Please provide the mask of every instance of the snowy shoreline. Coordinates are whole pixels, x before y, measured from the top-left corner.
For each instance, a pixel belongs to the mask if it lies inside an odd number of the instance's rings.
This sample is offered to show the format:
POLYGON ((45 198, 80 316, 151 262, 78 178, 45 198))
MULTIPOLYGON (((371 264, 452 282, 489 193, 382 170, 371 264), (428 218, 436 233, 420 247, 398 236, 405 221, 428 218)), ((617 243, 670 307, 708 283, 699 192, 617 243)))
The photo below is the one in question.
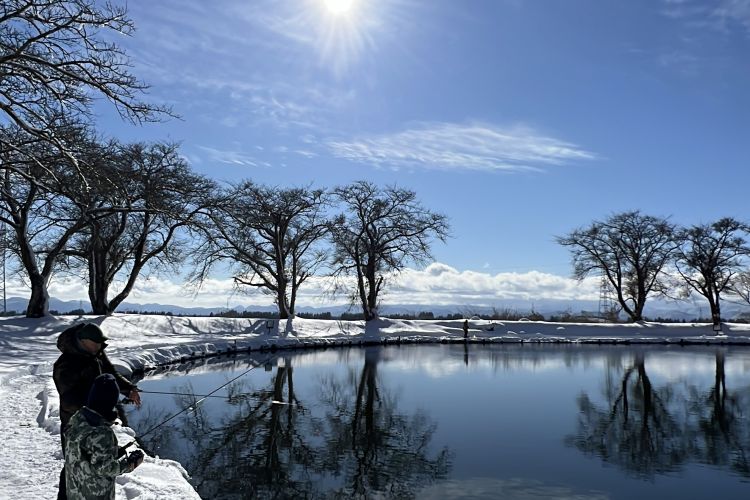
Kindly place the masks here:
MULTIPOLYGON (((80 321, 97 322, 111 339, 107 351, 117 367, 127 375, 176 363, 248 352, 272 352, 287 350, 429 343, 463 343, 463 320, 378 320, 373 322, 299 319, 284 321, 241 318, 185 317, 117 314, 109 317, 51 317, 36 319, 17 317, 0 318, 0 397, 5 402, 0 407, 0 438, 6 446, 0 462, 0 498, 54 498, 62 460, 59 444, 59 403, 51 375, 52 365, 59 354, 55 345, 58 334, 68 326, 80 321)), ((722 325, 722 334, 718 336, 709 323, 651 323, 617 324, 471 320, 467 342, 471 344, 559 344, 614 345, 649 344, 675 346, 750 346, 750 325, 729 323, 722 325)), ((133 473, 118 477, 117 498, 200 498, 187 480, 187 474, 178 462, 150 457, 133 473)), ((132 440, 133 430, 120 427, 117 432, 123 441, 132 440)))

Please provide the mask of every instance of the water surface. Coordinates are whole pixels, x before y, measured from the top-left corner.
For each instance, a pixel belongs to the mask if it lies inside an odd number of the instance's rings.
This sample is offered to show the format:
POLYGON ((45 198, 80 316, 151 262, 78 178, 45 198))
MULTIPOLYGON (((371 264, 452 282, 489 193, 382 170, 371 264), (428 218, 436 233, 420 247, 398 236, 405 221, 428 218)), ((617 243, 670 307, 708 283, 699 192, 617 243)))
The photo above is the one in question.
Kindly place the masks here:
POLYGON ((142 409, 128 408, 127 419, 151 452, 183 463, 203 498, 558 498, 577 499, 750 498, 750 349, 626 346, 524 345, 496 346, 428 345, 279 353, 227 359, 150 376, 138 384, 144 390, 178 393, 182 395, 144 394, 142 409), (192 407, 150 433, 155 426, 187 407, 192 407), (206 399, 202 397, 229 381, 227 386, 206 399))

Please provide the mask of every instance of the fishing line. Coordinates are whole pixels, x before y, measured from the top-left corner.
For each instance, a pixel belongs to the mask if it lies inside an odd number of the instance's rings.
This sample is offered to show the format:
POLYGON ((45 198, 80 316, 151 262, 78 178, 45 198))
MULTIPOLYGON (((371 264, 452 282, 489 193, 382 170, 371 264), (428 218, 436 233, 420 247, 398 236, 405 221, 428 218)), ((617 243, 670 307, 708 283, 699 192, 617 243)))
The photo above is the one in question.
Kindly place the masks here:
POLYGON ((151 394, 172 395, 179 396, 202 397, 208 397, 224 399, 230 399, 235 397, 250 396, 257 397, 253 394, 249 393, 241 393, 230 396, 225 396, 209 395, 189 393, 176 392, 162 391, 151 391, 138 389, 139 393, 151 394))
MULTIPOLYGON (((178 412, 143 433, 139 434, 138 437, 141 438, 151 433, 180 415, 186 412, 195 410, 201 402, 228 385, 260 366, 264 366, 274 358, 282 354, 279 352, 270 356, 263 361, 256 365, 251 367, 245 371, 228 381, 202 397, 197 401, 187 406, 178 412)), ((137 442, 134 440, 121 448, 124 449, 137 442)), ((150 391, 141 391, 145 393, 150 391)))

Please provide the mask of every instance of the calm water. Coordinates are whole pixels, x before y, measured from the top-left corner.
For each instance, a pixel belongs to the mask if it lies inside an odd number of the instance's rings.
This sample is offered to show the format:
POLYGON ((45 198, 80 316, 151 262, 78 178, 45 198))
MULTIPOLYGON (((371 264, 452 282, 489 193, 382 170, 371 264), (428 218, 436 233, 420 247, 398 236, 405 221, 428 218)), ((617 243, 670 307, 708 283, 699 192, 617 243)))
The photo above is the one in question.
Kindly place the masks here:
POLYGON ((750 499, 750 349, 563 346, 493 346, 431 345, 318 351, 215 360, 204 366, 186 365, 183 370, 152 375, 138 384, 144 390, 182 393, 187 395, 143 394, 143 408, 126 410, 129 423, 140 435, 253 366, 260 365, 188 411, 142 438, 145 447, 160 456, 182 462, 203 498, 381 498, 634 499, 750 499))

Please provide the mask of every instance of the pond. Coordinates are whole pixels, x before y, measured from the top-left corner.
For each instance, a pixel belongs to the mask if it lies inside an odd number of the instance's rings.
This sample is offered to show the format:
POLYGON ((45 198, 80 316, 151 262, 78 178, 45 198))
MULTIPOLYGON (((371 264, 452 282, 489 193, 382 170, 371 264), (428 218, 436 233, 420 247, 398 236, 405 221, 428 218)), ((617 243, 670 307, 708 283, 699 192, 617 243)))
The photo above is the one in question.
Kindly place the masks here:
POLYGON ((181 462, 202 498, 360 498, 651 499, 750 498, 750 349, 643 346, 509 345, 488 346, 439 344, 266 353, 187 365, 151 375, 138 383, 145 392, 141 409, 127 407, 126 418, 149 452, 181 462))

